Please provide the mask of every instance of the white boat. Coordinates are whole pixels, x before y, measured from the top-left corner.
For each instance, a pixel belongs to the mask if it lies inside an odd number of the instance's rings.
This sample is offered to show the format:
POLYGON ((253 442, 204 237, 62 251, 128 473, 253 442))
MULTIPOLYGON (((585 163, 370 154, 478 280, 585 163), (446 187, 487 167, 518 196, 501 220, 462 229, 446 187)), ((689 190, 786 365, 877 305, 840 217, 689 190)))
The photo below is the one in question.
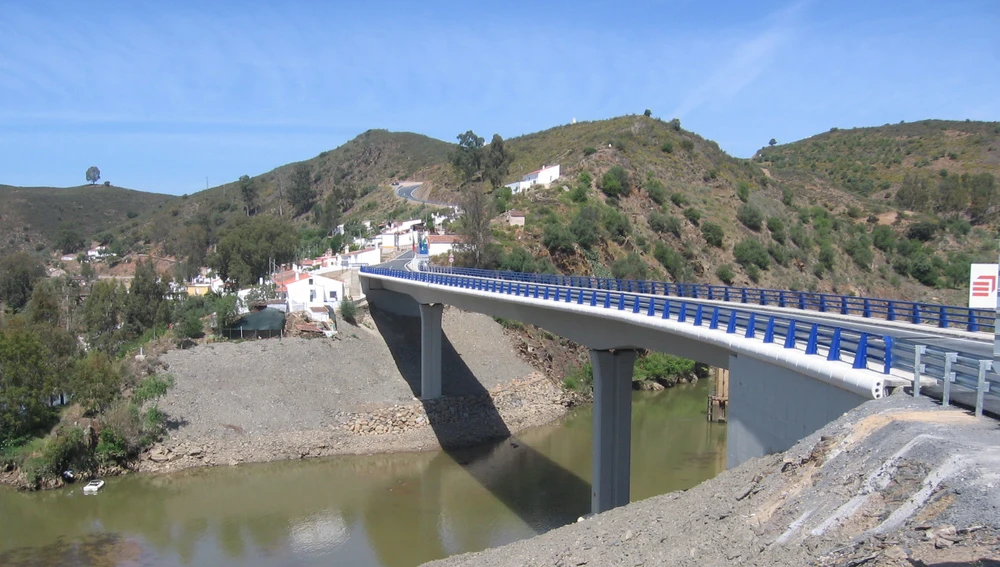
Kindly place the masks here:
POLYGON ((84 494, 95 494, 104 486, 105 482, 102 480, 92 480, 85 485, 83 489, 84 494))

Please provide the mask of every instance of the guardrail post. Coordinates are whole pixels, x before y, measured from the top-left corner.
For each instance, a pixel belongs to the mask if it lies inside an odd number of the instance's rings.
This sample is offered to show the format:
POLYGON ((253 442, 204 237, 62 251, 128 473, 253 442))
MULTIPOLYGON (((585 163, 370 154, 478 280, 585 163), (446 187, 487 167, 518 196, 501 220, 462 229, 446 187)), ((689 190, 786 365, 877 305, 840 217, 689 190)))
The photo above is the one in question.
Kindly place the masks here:
POLYGON ((624 310, 625 295, 623 293, 619 293, 619 297, 617 309, 620 310, 624 310))
POLYGON ((698 285, 696 284, 692 284, 691 289, 691 297, 693 298, 697 298, 699 297, 698 290, 698 285))
POLYGON ((591 289, 591 293, 590 306, 593 306, 592 307, 596 306, 596 300, 597 296, 596 291, 592 290, 591 289))
POLYGON ((895 321, 895 302, 890 300, 887 303, 887 321, 895 321))
POLYGON ((785 291, 780 289, 779 294, 779 306, 783 308, 786 307, 786 302, 785 291))
POLYGON ((953 363, 957 361, 957 353, 953 352, 945 353, 945 363, 943 377, 943 391, 942 404, 944 407, 948 407, 950 402, 951 384, 954 380, 955 374, 951 369, 953 363))
POLYGON ((893 363, 893 348, 895 339, 892 337, 887 335, 883 337, 884 350, 885 348, 884 359, 883 374, 889 374, 893 363))
POLYGON ((544 300, 548 300, 549 299, 549 295, 550 287, 548 286, 547 285, 544 289, 543 298, 544 300))
POLYGON ((655 298, 650 298, 649 301, 647 312, 647 316, 653 316, 655 313, 655 298))
POLYGON ((741 302, 744 303, 748 303, 747 292, 746 288, 741 288, 741 302))
POLYGON ((806 347, 805 354, 809 355, 813 355, 817 353, 818 333, 818 324, 813 323, 811 327, 810 333, 806 347))
POLYGON ((871 318, 871 306, 869 298, 865 298, 863 302, 863 317, 867 318, 871 318))
POLYGON ((755 312, 750 312, 749 316, 745 336, 745 338, 755 338, 756 324, 755 316, 755 312))
POLYGON ((712 315, 710 323, 710 329, 716 330, 718 327, 719 318, 720 310, 718 306, 715 306, 712 315))
POLYGON ((760 292, 760 297, 759 304, 762 305, 767 305, 766 294, 765 290, 761 289, 760 292))
POLYGON ((983 412, 984 396, 988 389, 988 385, 986 381, 986 372, 992 368, 992 360, 979 360, 979 368, 977 389, 975 413, 975 417, 982 417, 983 412))
POLYGON ((680 305, 680 308, 677 321, 680 322, 685 322, 687 313, 687 303, 683 301, 680 305))
POLYGON ((671 305, 670 299, 664 299, 662 319, 669 319, 670 315, 671 305))
POLYGON ((792 319, 789 323, 787 328, 784 346, 785 349, 795 348, 796 342, 796 321, 792 319))
POLYGON ((801 310, 805 310, 806 309, 805 302, 805 294, 802 292, 798 292, 798 302, 799 306, 797 307, 801 310))
POLYGON ((605 294, 603 307, 606 309, 610 308, 610 292, 605 290, 605 294))
POLYGON ((768 320, 767 326, 765 332, 764 343, 773 343, 775 319, 772 315, 768 320))
POLYGON ((846 316, 849 312, 847 298, 846 296, 842 296, 841 299, 841 309, 840 313, 846 316))
POLYGON ((701 326, 703 319, 703 305, 698 304, 696 308, 694 326, 701 326))
POLYGON ((841 328, 835 328, 827 358, 828 361, 840 361, 841 339, 841 328))
POLYGON ((940 307, 939 320, 938 324, 940 328, 948 328, 950 323, 946 306, 943 305, 940 307))
POLYGON ((926 345, 916 345, 914 349, 914 368, 913 372, 914 374, 912 392, 913 397, 919 397, 920 393, 922 368, 921 359, 922 355, 926 353, 926 345))
POLYGON ((867 368, 867 357, 868 337, 868 333, 861 333, 858 344, 853 363, 851 368, 858 369, 863 369, 867 368))
POLYGON ((578 292, 578 299, 577 303, 582 305, 583 301, 583 297, 584 289, 579 289, 578 292))
POLYGON ((819 294, 819 308, 820 312, 825 313, 826 311, 826 299, 825 295, 821 294, 820 296, 819 294))
POLYGON ((567 289, 565 299, 566 303, 570 303, 572 300, 572 295, 573 289, 567 289))
POLYGON ((737 311, 735 310, 730 310, 729 318, 727 328, 727 334, 735 334, 736 327, 737 311))
POLYGON ((919 304, 914 303, 912 310, 912 324, 921 324, 921 314, 919 304))
POLYGON ((728 302, 731 300, 730 297, 730 289, 727 285, 724 289, 724 301, 728 302))
POLYGON ((968 331, 975 332, 979 331, 978 319, 975 313, 972 309, 968 309, 968 323, 967 327, 968 331))
POLYGON ((709 285, 707 289, 708 289, 708 299, 710 300, 714 300, 714 286, 710 285, 709 285))
POLYGON ((638 313, 640 308, 640 297, 638 296, 633 296, 633 313, 638 313))

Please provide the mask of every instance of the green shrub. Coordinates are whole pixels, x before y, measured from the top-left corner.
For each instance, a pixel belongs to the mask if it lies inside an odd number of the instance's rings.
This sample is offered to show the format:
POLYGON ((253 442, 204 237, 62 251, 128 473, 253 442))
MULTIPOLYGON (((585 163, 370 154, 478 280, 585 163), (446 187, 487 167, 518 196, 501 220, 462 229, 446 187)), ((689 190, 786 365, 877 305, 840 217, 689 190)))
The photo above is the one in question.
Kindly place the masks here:
POLYGON ((833 273, 836 257, 836 253, 829 241, 821 243, 818 258, 818 263, 823 266, 824 269, 833 273))
POLYGON ((646 183, 645 188, 646 191, 650 197, 656 204, 661 205, 663 204, 666 198, 666 191, 662 182, 654 178, 649 178, 646 183))
POLYGON ((614 241, 620 244, 624 243, 631 233, 631 225, 626 215, 616 209, 607 208, 604 213, 603 218, 603 225, 614 241))
POLYGON ((910 275, 926 286, 935 287, 938 285, 939 270, 931 258, 927 254, 922 254, 917 256, 910 266, 910 275))
POLYGON ((648 273, 647 266, 636 252, 630 252, 626 257, 617 259, 611 266, 611 271, 614 278, 620 279, 646 280, 648 273))
POLYGON ((891 253, 895 246, 895 234, 891 227, 884 225, 877 225, 872 232, 873 243, 876 248, 887 254, 891 253))
POLYGON ((782 202, 785 206, 789 207, 793 206, 794 199, 794 195, 793 191, 789 188, 785 187, 786 188, 782 188, 782 202))
POLYGON ((702 234, 707 243, 718 248, 722 248, 724 239, 724 229, 719 225, 714 223, 708 222, 701 227, 702 234))
POLYGON ((768 252, 775 262, 781 266, 787 266, 790 260, 791 256, 787 248, 773 241, 768 247, 768 252))
POLYGON ((353 301, 346 297, 341 300, 339 307, 341 317, 346 321, 352 324, 357 324, 357 306, 353 301))
POLYGON ((537 265, 534 257, 529 252, 519 245, 514 245, 510 252, 506 254, 501 258, 500 265, 500 270, 531 273, 537 271, 537 265))
POLYGON ((662 151, 669 154, 673 153, 674 147, 673 143, 669 141, 665 141, 661 146, 661 151, 662 151))
POLYGON ((178 334, 183 338, 196 339, 204 336, 204 327, 200 318, 192 312, 185 315, 177 329, 178 334))
POLYGON ((754 283, 759 283, 761 274, 760 268, 755 265, 751 265, 746 267, 746 271, 749 279, 754 283))
POLYGON ((695 361, 658 352, 650 352, 636 361, 632 381, 639 382, 650 380, 662 381, 672 385, 680 378, 686 378, 694 376, 695 361))
POLYGON ((792 227, 790 231, 790 237, 793 243, 799 248, 804 251, 808 251, 812 246, 812 241, 806 232, 805 228, 801 223, 792 227))
POLYGON ((907 238, 918 240, 922 242, 927 242, 934 239, 938 227, 937 223, 930 221, 921 221, 911 225, 907 231, 907 238))
POLYGON ((767 227, 771 235, 772 239, 781 244, 785 244, 786 241, 785 228, 783 221, 777 217, 770 217, 767 221, 767 227))
POLYGON ((671 193, 670 199, 673 204, 678 207, 682 207, 686 206, 689 202, 685 195, 679 192, 671 193))
POLYGON ((689 207, 682 212, 692 225, 698 226, 701 218, 701 214, 699 210, 693 207, 689 207))
POLYGON ((583 248, 588 249, 597 243, 600 238, 599 230, 600 212, 595 206, 583 206, 570 223, 569 230, 574 240, 583 248))
POLYGON ((865 271, 870 271, 874 258, 874 254, 871 248, 871 242, 866 235, 861 236, 847 243, 845 250, 859 268, 865 271))
POLYGON ((568 253, 574 251, 574 238, 572 233, 563 225, 552 223, 545 226, 543 233, 543 245, 552 253, 568 253))
POLYGON ((743 203, 747 203, 749 198, 750 190, 750 186, 746 181, 742 181, 738 183, 737 192, 737 196, 743 203))
POLYGON ((679 238, 681 234, 681 221, 676 217, 670 215, 666 215, 656 211, 654 211, 649 214, 647 219, 652 230, 659 233, 670 233, 679 238))
POLYGON ((769 268, 770 262, 768 251, 758 239, 751 237, 747 237, 736 245, 733 250, 735 260, 741 265, 747 268, 754 266, 765 270, 769 268))
POLYGON ((735 274, 730 264, 725 264, 718 267, 716 271, 716 275, 721 281, 727 285, 732 285, 735 277, 735 274))
POLYGON ((613 198, 628 195, 631 189, 631 182, 629 174, 623 167, 617 165, 612 167, 603 175, 599 184, 600 189, 607 195, 613 198))
POLYGON ((860 218, 863 214, 863 210, 856 205, 850 205, 847 210, 847 214, 850 218, 855 219, 860 218))
POLYGON ((681 148, 690 153, 694 150, 694 144, 692 140, 688 139, 685 139, 680 142, 681 148))
POLYGON ((564 387, 571 390, 580 391, 588 391, 592 388, 593 380, 593 369, 590 362, 587 362, 582 365, 576 367, 567 372, 563 380, 564 387))
POLYGON ((764 218, 763 214, 759 208, 746 202, 745 204, 741 205, 737 211, 737 219, 746 227, 756 232, 762 228, 764 218))
POLYGON ((654 249, 654 256, 675 280, 680 281, 684 280, 687 274, 687 262, 682 255, 675 250, 666 246, 662 243, 658 243, 654 249))
POLYGON ((588 146, 583 149, 583 152, 584 156, 588 156, 593 155, 597 151, 595 147, 588 146))

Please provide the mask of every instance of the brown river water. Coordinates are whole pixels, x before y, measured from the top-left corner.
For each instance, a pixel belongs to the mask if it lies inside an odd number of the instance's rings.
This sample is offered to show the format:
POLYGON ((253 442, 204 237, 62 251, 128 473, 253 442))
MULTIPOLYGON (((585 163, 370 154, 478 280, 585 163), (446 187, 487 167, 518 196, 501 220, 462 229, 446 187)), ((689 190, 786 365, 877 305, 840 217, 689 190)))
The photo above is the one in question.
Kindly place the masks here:
MULTIPOLYGON (((238 565, 242 566, 341 565, 405 567, 460 553, 482 550, 532 536, 572 522, 590 510, 592 410, 581 408, 555 424, 531 430, 515 438, 469 450, 335 458, 196 469, 168 475, 136 475, 110 479, 98 495, 84 496, 79 486, 39 493, 20 493, 0 487, 0 566, 139 566, 238 565)), ((709 424, 705 416, 708 380, 655 393, 635 392, 633 402, 631 495, 633 501, 676 490, 689 488, 720 473, 725 467, 725 424, 709 424)))

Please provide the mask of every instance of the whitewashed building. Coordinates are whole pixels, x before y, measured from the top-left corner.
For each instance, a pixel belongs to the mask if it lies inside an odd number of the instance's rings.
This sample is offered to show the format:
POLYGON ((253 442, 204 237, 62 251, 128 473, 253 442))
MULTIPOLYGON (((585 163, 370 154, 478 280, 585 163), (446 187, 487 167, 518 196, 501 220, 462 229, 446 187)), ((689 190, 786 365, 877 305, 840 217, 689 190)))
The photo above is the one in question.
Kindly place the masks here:
POLYGON ((308 311, 312 307, 335 307, 344 297, 344 282, 316 274, 306 273, 294 274, 292 279, 281 282, 278 286, 278 293, 284 293, 287 299, 290 312, 299 311, 308 311))
POLYGON ((518 194, 531 187, 536 185, 547 186, 560 177, 560 165, 544 165, 539 169, 524 175, 520 181, 509 183, 504 186, 511 189, 512 194, 518 194))

